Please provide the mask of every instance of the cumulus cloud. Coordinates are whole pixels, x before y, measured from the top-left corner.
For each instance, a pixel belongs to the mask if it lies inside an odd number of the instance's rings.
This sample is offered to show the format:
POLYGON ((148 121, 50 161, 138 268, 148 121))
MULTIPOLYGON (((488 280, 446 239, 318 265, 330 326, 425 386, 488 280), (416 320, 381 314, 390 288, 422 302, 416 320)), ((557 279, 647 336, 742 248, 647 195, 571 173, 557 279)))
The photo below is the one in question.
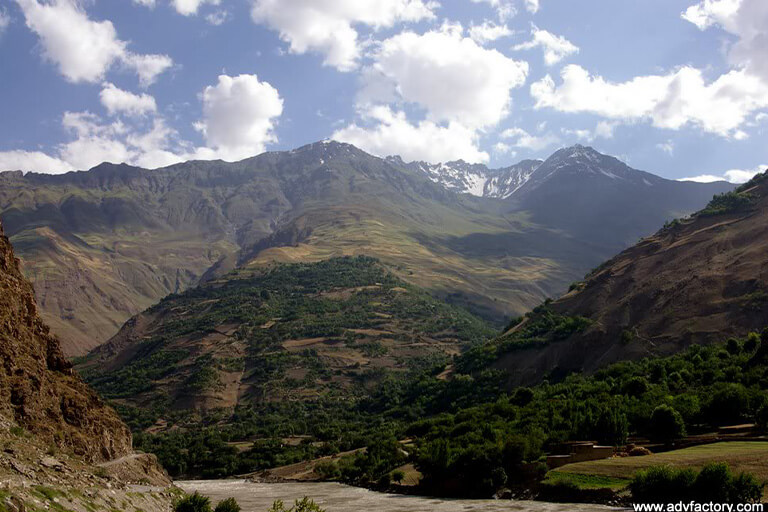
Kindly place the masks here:
POLYGON ((525 6, 527 11, 534 14, 538 12, 540 8, 540 0, 524 0, 525 6))
POLYGON ((26 172, 38 172, 50 174, 59 174, 73 170, 72 166, 60 159, 48 155, 39 151, 11 150, 13 151, 0 151, 0 172, 7 170, 20 170, 26 172))
POLYGON ((488 161, 488 154, 478 148, 480 135, 497 124, 510 113, 512 89, 524 85, 528 71, 528 64, 510 59, 496 50, 483 47, 464 34, 461 25, 445 24, 442 28, 421 34, 405 31, 381 42, 371 55, 372 64, 363 71, 364 85, 359 93, 357 108, 361 120, 335 132, 334 138, 355 144, 376 154, 399 154, 407 159, 435 161, 462 159, 475 162, 488 161), (419 119, 409 119, 405 112, 418 113, 419 119))
POLYGON ((399 155, 406 160, 425 160, 431 162, 448 161, 462 159, 471 163, 487 162, 490 156, 478 148, 478 136, 477 132, 457 122, 453 122, 443 125, 427 120, 411 124, 404 112, 396 112, 387 106, 375 106, 361 113, 361 117, 370 126, 361 126, 354 123, 335 132, 332 139, 353 144, 370 153, 378 156, 399 155))
POLYGON ((111 115, 119 113, 123 113, 130 116, 138 116, 156 112, 157 108, 155 100, 153 97, 147 94, 135 94, 121 89, 110 83, 105 83, 100 94, 100 100, 103 105, 111 115))
POLYGON ((676 130, 688 125, 695 125, 707 132, 738 139, 747 136, 739 127, 755 112, 768 106, 768 85, 742 70, 735 70, 721 76, 708 84, 700 70, 686 66, 666 75, 643 76, 619 83, 610 82, 599 76, 592 76, 584 69, 576 65, 568 65, 561 72, 562 83, 558 86, 550 75, 531 85, 531 93, 535 101, 536 108, 552 108, 559 111, 574 113, 593 113, 607 118, 626 121, 649 120, 657 127, 676 130))
POLYGON ((486 19, 481 25, 472 25, 469 29, 469 37, 479 44, 483 45, 489 42, 492 42, 498 39, 512 35, 513 31, 505 24, 497 24, 486 19))
POLYGON ((768 3, 763 0, 704 0, 690 7, 682 14, 683 18, 697 26, 700 30, 705 30, 713 26, 718 26, 737 37, 737 42, 731 46, 728 55, 731 65, 743 68, 749 73, 761 78, 764 82, 768 84, 768 61, 765 57, 768 53, 768 3))
POLYGON ((509 146, 526 149, 533 151, 539 151, 551 146, 560 142, 560 138, 550 132, 542 135, 534 135, 519 127, 515 127, 503 131, 500 135, 501 138, 510 140, 509 146))
POLYGON ((733 169, 725 171, 720 175, 704 174, 696 176, 679 179, 678 181, 690 181, 704 183, 709 183, 719 181, 727 181, 736 184, 746 183, 756 175, 768 171, 768 164, 764 164, 753 169, 749 169, 745 170, 741 169, 733 169))
POLYGON ((533 40, 519 44, 514 47, 515 50, 527 50, 539 47, 543 49, 544 54, 544 58, 546 65, 551 66, 558 63, 568 56, 579 53, 579 48, 563 37, 538 28, 535 25, 532 29, 533 40))
POLYGON ((172 64, 171 58, 163 55, 140 55, 130 52, 127 48, 127 43, 119 39, 113 24, 109 20, 99 21, 91 20, 76 0, 54 0, 42 4, 37 0, 16 0, 24 14, 27 26, 40 37, 45 57, 57 65, 62 75, 71 82, 97 82, 102 80, 106 72, 116 63, 121 63, 139 74, 142 84, 147 85, 153 82, 158 75, 172 64))
POLYGON ((273 129, 282 111, 283 101, 276 90, 268 83, 259 81, 255 75, 242 75, 233 77, 221 75, 217 84, 205 88, 201 95, 203 113, 202 120, 194 126, 203 133, 207 145, 197 146, 182 138, 157 112, 154 98, 145 94, 139 95, 124 91, 109 83, 104 84, 100 96, 102 103, 110 114, 126 114, 106 120, 91 112, 65 112, 62 118, 62 126, 72 139, 59 145, 49 154, 36 151, 0 151, 0 170, 19 170, 55 173, 76 169, 88 169, 105 161, 116 163, 127 163, 148 168, 155 168, 192 159, 211 159, 238 160, 263 152, 266 144, 277 141, 273 129))
POLYGON ((517 11, 511 1, 512 0, 470 0, 474 3, 487 3, 495 9, 499 18, 502 22, 507 21, 512 18, 517 14, 517 11))
POLYGON ((205 4, 216 5, 220 5, 220 0, 172 0, 171 3, 178 13, 185 16, 196 15, 201 5, 205 4))
POLYGON ((511 90, 524 84, 528 71, 527 63, 510 59, 496 50, 484 48, 455 30, 428 31, 421 35, 411 32, 404 32, 383 41, 374 56, 374 62, 369 79, 384 84, 389 83, 401 101, 418 105, 427 111, 428 118, 433 121, 460 122, 469 127, 485 127, 494 125, 507 116, 511 107, 511 90))
POLYGON ((283 100, 276 89, 268 83, 260 81, 256 75, 241 75, 233 77, 221 74, 216 85, 206 87, 202 94, 203 106, 203 119, 195 126, 203 133, 208 145, 218 157, 227 160, 237 160, 263 152, 266 144, 276 142, 274 127, 283 110, 283 100))
POLYGON ((290 51, 297 54, 303 54, 310 51, 318 52, 324 55, 324 64, 342 71, 349 71, 357 67, 363 43, 359 41, 355 25, 365 25, 374 29, 391 27, 400 22, 414 22, 435 17, 434 10, 439 5, 436 1, 414 0, 254 0, 251 12, 254 22, 266 25, 279 32, 281 39, 289 44, 290 51))

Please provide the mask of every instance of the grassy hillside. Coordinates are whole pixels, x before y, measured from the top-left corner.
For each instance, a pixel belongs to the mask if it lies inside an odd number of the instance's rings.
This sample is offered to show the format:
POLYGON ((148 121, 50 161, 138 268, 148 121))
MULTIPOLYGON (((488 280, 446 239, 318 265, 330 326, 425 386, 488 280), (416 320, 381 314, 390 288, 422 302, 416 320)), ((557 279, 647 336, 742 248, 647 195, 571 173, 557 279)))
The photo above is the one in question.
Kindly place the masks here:
POLYGON ((376 259, 350 256, 311 264, 282 264, 259 270, 242 270, 184 293, 168 297, 128 323, 114 339, 91 354, 79 368, 105 397, 125 404, 162 411, 231 409, 242 403, 261 403, 324 398, 346 399, 366 396, 371 386, 389 374, 444 365, 448 358, 494 334, 494 330, 467 312, 434 299, 430 295, 390 274, 376 259))

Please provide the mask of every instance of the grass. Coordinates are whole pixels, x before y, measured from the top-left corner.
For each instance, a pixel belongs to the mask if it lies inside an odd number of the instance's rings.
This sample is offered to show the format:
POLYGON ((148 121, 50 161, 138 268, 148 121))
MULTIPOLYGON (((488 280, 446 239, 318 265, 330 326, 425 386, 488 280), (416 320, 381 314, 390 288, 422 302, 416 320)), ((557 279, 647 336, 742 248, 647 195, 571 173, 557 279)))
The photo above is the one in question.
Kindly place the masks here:
POLYGON ((546 485, 554 485, 564 483, 574 484, 578 489, 599 489, 606 488, 614 490, 619 490, 629 486, 630 479, 612 477, 599 475, 592 475, 564 472, 557 470, 548 472, 545 479, 542 483, 546 485))
POLYGON ((569 464, 557 469, 557 473, 567 473, 581 476, 600 477, 606 477, 616 479, 631 479, 638 470, 654 466, 668 464, 677 467, 700 469, 709 462, 727 462, 735 473, 746 472, 752 473, 760 480, 768 480, 768 442, 722 442, 697 446, 648 456, 617 458, 569 464))

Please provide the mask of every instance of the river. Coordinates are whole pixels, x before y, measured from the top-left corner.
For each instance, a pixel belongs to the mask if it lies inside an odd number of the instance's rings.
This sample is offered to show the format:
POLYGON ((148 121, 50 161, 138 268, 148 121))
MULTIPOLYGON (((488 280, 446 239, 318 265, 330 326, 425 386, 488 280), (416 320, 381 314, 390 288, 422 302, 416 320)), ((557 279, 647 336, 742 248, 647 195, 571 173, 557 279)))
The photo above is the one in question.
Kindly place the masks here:
POLYGON ((309 496, 329 512, 508 512, 512 511, 527 512, 604 512, 616 509, 597 505, 558 504, 529 501, 489 500, 449 500, 379 493, 360 488, 334 483, 254 483, 243 480, 215 480, 211 481, 178 481, 174 483, 189 493, 196 491, 211 498, 214 505, 221 500, 233 496, 242 508, 242 512, 266 512, 275 499, 283 500, 287 505, 292 504, 295 499, 309 496))

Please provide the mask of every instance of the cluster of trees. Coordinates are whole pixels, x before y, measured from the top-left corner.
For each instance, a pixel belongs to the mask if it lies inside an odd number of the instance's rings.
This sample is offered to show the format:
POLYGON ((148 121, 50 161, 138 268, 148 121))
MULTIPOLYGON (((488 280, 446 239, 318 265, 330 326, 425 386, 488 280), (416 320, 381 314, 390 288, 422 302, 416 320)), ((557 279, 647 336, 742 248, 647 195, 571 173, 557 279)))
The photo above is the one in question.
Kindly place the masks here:
POLYGON ((575 333, 587 329, 593 322, 586 317, 562 315, 552 311, 549 300, 524 316, 513 320, 504 331, 517 327, 513 332, 501 336, 489 343, 479 344, 472 347, 457 360, 457 368, 464 373, 472 373, 486 368, 502 355, 514 350, 544 345, 565 339, 575 333))
POLYGON ((390 434, 390 436, 372 440, 365 450, 358 451, 352 455, 345 456, 338 460, 319 463, 315 468, 315 472, 329 480, 335 480, 354 485, 388 487, 391 482, 393 470, 404 463, 409 456, 402 445, 390 434))
POLYGON ((633 500, 640 503, 674 503, 695 501, 701 503, 757 503, 761 501, 764 484, 758 481, 753 475, 746 473, 734 474, 726 463, 714 462, 708 464, 698 471, 688 468, 676 468, 669 466, 656 466, 638 472, 630 484, 633 500))
POLYGON ((475 493, 489 495, 501 486, 513 484, 536 473, 536 463, 544 452, 556 451, 559 444, 569 440, 588 439, 611 445, 623 445, 630 434, 648 437, 655 442, 668 443, 691 433, 709 431, 723 425, 754 421, 764 426, 768 420, 768 362, 760 349, 761 336, 752 334, 743 340, 732 339, 720 346, 694 346, 680 355, 616 364, 591 376, 573 375, 558 383, 544 383, 531 389, 522 388, 497 398, 494 402, 444 413, 413 423, 405 434, 418 438, 417 466, 424 475, 424 483, 437 492, 466 495, 475 493))

